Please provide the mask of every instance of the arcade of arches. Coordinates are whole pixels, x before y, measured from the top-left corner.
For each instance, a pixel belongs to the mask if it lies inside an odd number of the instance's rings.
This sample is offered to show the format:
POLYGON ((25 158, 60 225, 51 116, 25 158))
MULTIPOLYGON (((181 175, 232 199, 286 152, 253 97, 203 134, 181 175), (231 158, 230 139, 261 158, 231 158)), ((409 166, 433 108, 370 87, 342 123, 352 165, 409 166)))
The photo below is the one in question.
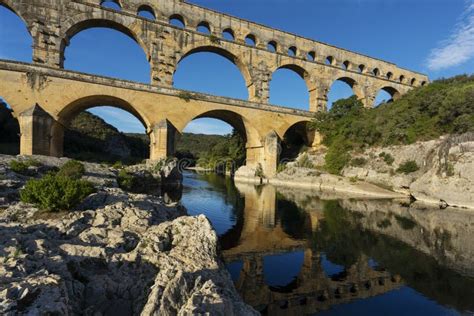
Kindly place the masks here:
MULTIPOLYGON (((355 95, 368 107, 372 107, 379 91, 383 89, 395 99, 415 87, 425 84, 428 80, 426 76, 400 68, 393 64, 321 43, 297 37, 250 22, 242 23, 240 19, 209 10, 178 0, 154 0, 145 7, 138 0, 108 1, 102 6, 102 1, 92 0, 64 4, 62 0, 49 1, 47 7, 42 0, 32 0, 27 3, 11 0, 0 0, 0 4, 17 14, 26 25, 33 42, 32 64, 0 61, 1 94, 9 103, 20 126, 22 154, 39 154, 61 156, 63 152, 63 135, 73 115, 94 105, 105 104, 126 110, 141 120, 150 138, 150 159, 158 159, 172 155, 176 136, 195 118, 208 117, 220 119, 235 127, 246 139, 247 165, 254 168, 260 164, 268 177, 275 174, 281 148, 280 143, 292 126, 301 126, 310 121, 314 111, 326 111, 329 90, 334 81, 342 80, 350 85, 355 95), (127 35, 140 47, 149 63, 152 84, 143 84, 63 70, 66 50, 75 34, 94 27, 107 27, 127 35), (233 63, 241 73, 248 93, 248 101, 181 91, 173 88, 173 77, 180 62, 186 57, 199 52, 209 52, 218 54, 233 63), (309 112, 269 105, 271 78, 280 69, 290 69, 303 79, 309 97, 309 112)), ((310 147, 317 138, 312 135, 299 135, 310 147)))

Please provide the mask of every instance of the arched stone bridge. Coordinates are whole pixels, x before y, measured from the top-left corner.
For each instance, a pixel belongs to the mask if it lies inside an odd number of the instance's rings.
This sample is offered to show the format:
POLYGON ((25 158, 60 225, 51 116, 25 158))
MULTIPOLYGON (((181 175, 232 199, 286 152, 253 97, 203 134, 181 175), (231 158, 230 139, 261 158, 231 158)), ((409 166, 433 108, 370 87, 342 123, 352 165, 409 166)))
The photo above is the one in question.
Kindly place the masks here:
POLYGON ((378 92, 383 89, 395 99, 414 87, 426 84, 429 79, 424 75, 400 68, 394 64, 359 54, 207 9, 179 0, 116 0, 121 10, 103 8, 101 0, 0 0, 0 4, 10 9, 24 21, 33 39, 33 66, 1 62, 1 94, 12 106, 16 116, 21 113, 22 153, 62 155, 62 131, 74 113, 101 102, 126 109, 141 119, 152 138, 151 158, 157 159, 173 152, 173 130, 181 131, 189 120, 199 117, 209 117, 221 119, 229 123, 246 136, 248 165, 260 163, 270 176, 276 167, 276 155, 268 153, 275 150, 275 145, 288 129, 299 122, 309 122, 310 113, 268 105, 270 81, 274 72, 281 68, 293 70, 305 80, 310 97, 310 112, 326 110, 328 92, 333 82, 339 80, 346 82, 367 107, 371 107, 378 92), (74 35, 90 27, 108 27, 128 35, 143 49, 150 63, 150 86, 63 71, 65 50, 74 35), (187 101, 179 91, 172 89, 173 76, 180 61, 197 52, 213 52, 223 56, 234 63, 240 70, 248 88, 249 100, 245 102, 196 94, 198 100, 187 101), (38 116, 38 109, 31 108, 36 104, 55 121, 50 131, 44 130, 42 135, 33 127, 28 127, 26 116, 38 116), (153 15, 154 19, 139 16, 145 11, 153 15), (180 21, 182 28, 171 24, 175 20, 180 21), (208 29, 208 35, 197 29, 208 29), (16 95, 21 90, 22 96, 16 95))

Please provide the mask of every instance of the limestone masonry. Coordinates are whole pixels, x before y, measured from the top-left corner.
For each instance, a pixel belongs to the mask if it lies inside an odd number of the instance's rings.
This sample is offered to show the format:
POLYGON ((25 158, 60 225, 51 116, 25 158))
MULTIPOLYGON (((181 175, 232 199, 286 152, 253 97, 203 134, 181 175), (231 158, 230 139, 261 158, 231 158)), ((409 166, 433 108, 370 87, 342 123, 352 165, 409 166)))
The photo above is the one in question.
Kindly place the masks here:
MULTIPOLYGON (((310 96, 310 112, 326 111, 328 91, 334 81, 341 80, 349 84, 366 107, 371 107, 378 92, 383 89, 395 99, 413 88, 428 83, 428 78, 424 75, 397 67, 395 64, 359 54, 177 0, 140 0, 116 1, 122 9, 115 10, 102 7, 100 0, 0 0, 0 4, 10 9, 23 19, 33 39, 33 65, 4 61, 0 61, 0 82, 2 86, 2 96, 12 108, 20 123, 21 135, 21 153, 62 156, 64 130, 75 115, 90 107, 105 104, 122 108, 137 116, 147 129, 151 139, 150 158, 156 160, 173 154, 175 139, 189 122, 196 118, 209 117, 224 120, 239 131, 247 143, 247 166, 254 167, 261 164, 266 175, 273 176, 278 162, 279 142, 291 128, 304 134, 305 124, 311 120, 312 113, 269 105, 269 85, 273 73, 280 68, 292 69, 305 80, 310 96), (63 70, 65 48, 74 34, 92 27, 109 27, 124 33, 134 39, 142 48, 150 61, 151 85, 146 85, 63 70), (249 101, 244 101, 180 91, 172 88, 174 74, 181 59, 198 52, 214 52, 230 60, 240 69, 248 87, 249 101), (154 20, 138 16, 142 10, 154 15, 154 20), (171 25, 170 20, 180 20, 184 28, 171 25), (198 27, 208 28, 210 35, 197 31, 198 27)), ((308 145, 319 142, 317 135, 305 135, 308 145)))

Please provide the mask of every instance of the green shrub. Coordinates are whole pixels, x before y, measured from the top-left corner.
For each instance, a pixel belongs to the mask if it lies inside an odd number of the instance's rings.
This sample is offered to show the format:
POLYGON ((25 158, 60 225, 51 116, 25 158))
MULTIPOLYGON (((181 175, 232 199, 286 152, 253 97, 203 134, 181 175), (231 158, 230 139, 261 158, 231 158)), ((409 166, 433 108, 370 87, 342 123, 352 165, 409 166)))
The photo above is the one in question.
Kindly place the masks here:
POLYGON ((189 102, 190 102, 193 97, 193 96, 194 95, 189 92, 185 91, 181 91, 180 93, 179 91, 178 97, 188 103, 189 102))
POLYGON ((380 156, 378 157, 383 158, 384 162, 388 165, 392 165, 395 159, 394 159, 392 155, 388 153, 383 152, 378 155, 380 156))
POLYGON ((12 160, 9 165, 11 169, 15 172, 19 174, 26 175, 28 174, 28 168, 32 166, 37 167, 41 165, 42 164, 38 161, 34 159, 29 159, 24 161, 12 160))
POLYGON ((296 164, 297 167, 304 168, 313 169, 314 167, 314 166, 308 154, 306 153, 304 153, 298 160, 296 164))
POLYGON ((122 169, 123 167, 123 163, 120 161, 116 161, 112 166, 112 168, 117 169, 122 169))
POLYGON ((409 174, 415 172, 420 169, 419 168, 416 162, 412 160, 407 160, 409 161, 406 161, 399 166, 396 171, 399 173, 409 174))
POLYGON ((93 185, 87 181, 73 179, 62 176, 58 176, 50 173, 39 179, 33 179, 28 181, 20 193, 20 197, 22 202, 34 204, 42 210, 51 211, 69 210, 84 200, 89 195, 95 191, 93 185))
POLYGON ((350 165, 354 167, 361 167, 365 165, 366 165, 367 161, 365 158, 361 157, 358 157, 351 160, 350 165))
POLYGON ((126 191, 134 193, 147 193, 152 191, 159 187, 159 180, 155 179, 149 172, 145 172, 139 175, 130 173, 123 169, 119 173, 117 179, 120 188, 126 191))
POLYGON ((454 176, 455 172, 454 165, 450 163, 447 163, 445 166, 446 174, 448 177, 453 176, 454 176))
POLYGON ((286 163, 279 163, 277 167, 277 173, 283 172, 286 168, 287 167, 286 163))
POLYGON ((357 183, 359 179, 358 178, 357 176, 352 176, 354 177, 350 177, 349 179, 351 183, 357 183))
POLYGON ((68 177, 74 179, 80 179, 85 173, 85 168, 83 164, 78 161, 74 160, 71 160, 67 162, 58 170, 57 176, 68 177))
POLYGON ((325 157, 325 169, 329 172, 333 174, 340 174, 340 173, 350 160, 350 156, 347 150, 344 146, 333 146, 329 148, 325 157))
POLYGON ((220 43, 220 39, 216 36, 212 34, 209 37, 211 43, 219 45, 220 43))

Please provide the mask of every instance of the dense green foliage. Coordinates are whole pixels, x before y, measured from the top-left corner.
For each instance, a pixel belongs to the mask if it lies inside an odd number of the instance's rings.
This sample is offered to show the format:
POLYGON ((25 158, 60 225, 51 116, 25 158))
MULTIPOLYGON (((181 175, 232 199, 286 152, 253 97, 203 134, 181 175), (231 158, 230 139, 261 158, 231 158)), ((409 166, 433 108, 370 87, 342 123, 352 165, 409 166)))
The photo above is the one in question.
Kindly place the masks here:
POLYGON ((57 174, 59 176, 68 177, 74 179, 80 179, 85 173, 85 168, 83 164, 78 161, 74 160, 69 160, 71 161, 66 162, 60 169, 57 174))
POLYGON ((410 161, 406 161, 399 166, 396 171, 400 173, 408 174, 411 173, 415 172, 420 169, 419 168, 416 162, 412 160, 408 160, 410 161))
POLYGON ((245 145, 242 139, 238 133, 234 130, 232 133, 223 137, 223 140, 217 143, 213 147, 208 147, 207 151, 201 153, 197 163, 201 167, 210 168, 214 169, 219 168, 219 164, 223 164, 228 169, 241 166, 245 160, 245 145))
MULTIPOLYGON (((119 160, 123 160, 128 163, 135 163, 147 158, 149 153, 149 144, 141 138, 134 134, 124 134, 97 116, 88 112, 80 112, 71 123, 70 128, 65 132, 64 149, 65 155, 79 160, 103 162, 113 162, 119 160)), ((145 135, 143 135, 146 140, 149 138, 145 135)))
POLYGON ((41 165, 42 164, 38 161, 34 159, 29 159, 23 161, 13 160, 9 162, 10 169, 16 173, 24 175, 29 175, 29 167, 37 167, 41 165))
POLYGON ((378 157, 383 158, 384 162, 388 164, 386 165, 392 165, 395 159, 394 159, 392 155, 388 153, 383 152, 378 155, 380 156, 378 157))
POLYGON ((89 182, 56 175, 51 172, 40 179, 30 179, 20 193, 21 201, 26 203, 30 203, 35 205, 43 210, 52 211, 69 210, 84 200, 87 196, 95 191, 93 185, 89 182))
MULTIPOLYGON (((324 144, 328 146, 328 153, 326 157, 326 169, 333 173, 339 173, 350 160, 349 150, 361 150, 369 146, 380 145, 410 144, 416 141, 424 141, 433 139, 445 134, 462 133, 474 130, 474 76, 459 76, 449 79, 438 80, 426 86, 417 88, 408 93, 398 100, 393 102, 383 104, 373 109, 365 109, 360 101, 355 96, 335 102, 329 112, 316 114, 311 127, 321 132, 324 137, 324 144)), ((389 164, 392 160, 389 156, 385 161, 389 164)))

